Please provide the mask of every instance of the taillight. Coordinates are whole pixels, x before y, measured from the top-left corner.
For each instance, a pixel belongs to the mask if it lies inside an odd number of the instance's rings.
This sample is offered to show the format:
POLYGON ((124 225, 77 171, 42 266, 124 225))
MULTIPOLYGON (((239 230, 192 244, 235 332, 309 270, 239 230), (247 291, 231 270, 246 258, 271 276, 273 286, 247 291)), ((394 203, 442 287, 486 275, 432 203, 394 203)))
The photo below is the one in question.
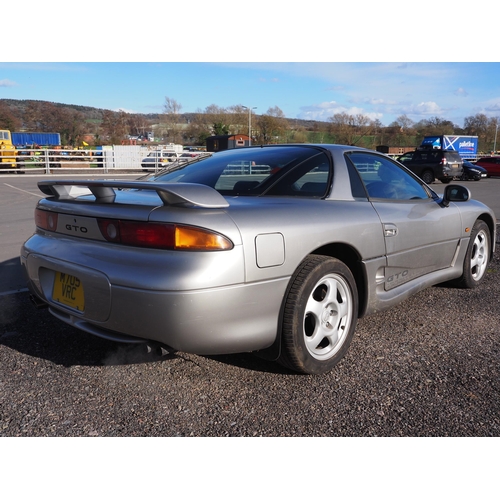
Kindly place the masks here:
POLYGON ((445 165, 447 164, 447 160, 444 156, 441 160, 441 165, 445 165))
POLYGON ((233 244, 229 239, 222 235, 208 230, 196 227, 177 225, 175 225, 175 249, 188 250, 228 250, 233 248, 233 244))
POLYGON ((119 244, 149 248, 176 250, 215 251, 232 249, 233 245, 229 239, 218 233, 202 228, 175 224, 128 221, 109 219, 98 219, 98 224, 103 237, 108 241, 119 244))
POLYGON ((57 227, 58 214, 37 208, 35 210, 35 222, 36 226, 42 229, 50 231, 56 231, 57 227))

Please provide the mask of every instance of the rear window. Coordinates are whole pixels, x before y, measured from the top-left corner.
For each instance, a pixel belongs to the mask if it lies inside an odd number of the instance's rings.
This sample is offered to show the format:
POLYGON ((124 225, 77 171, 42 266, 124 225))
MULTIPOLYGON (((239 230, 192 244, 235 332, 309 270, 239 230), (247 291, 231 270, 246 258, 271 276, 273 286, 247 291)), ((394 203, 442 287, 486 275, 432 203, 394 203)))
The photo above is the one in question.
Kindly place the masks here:
POLYGON ((459 153, 454 151, 446 151, 445 154, 447 161, 462 162, 462 159, 459 153))
POLYGON ((332 179, 332 168, 329 156, 323 148, 310 146, 272 146, 266 147, 244 148, 219 152, 203 160, 185 165, 175 164, 154 177, 152 181, 165 182, 194 183, 205 184, 228 196, 254 196, 258 195, 275 196, 289 196, 322 197, 327 194, 332 179))

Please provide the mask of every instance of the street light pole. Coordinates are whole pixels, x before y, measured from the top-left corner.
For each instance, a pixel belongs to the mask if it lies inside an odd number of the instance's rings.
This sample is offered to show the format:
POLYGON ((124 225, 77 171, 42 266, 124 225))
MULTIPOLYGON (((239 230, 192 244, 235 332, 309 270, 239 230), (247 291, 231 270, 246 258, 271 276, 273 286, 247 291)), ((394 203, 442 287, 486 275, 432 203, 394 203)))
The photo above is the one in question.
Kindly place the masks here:
POLYGON ((496 124, 496 128, 495 137, 494 143, 493 154, 496 154, 496 148, 497 136, 498 128, 498 124, 496 124))
POLYGON ((249 121, 248 130, 249 142, 249 146, 251 146, 251 117, 252 111, 253 109, 257 109, 257 107, 250 107, 242 106, 243 109, 248 109, 249 113, 249 121))

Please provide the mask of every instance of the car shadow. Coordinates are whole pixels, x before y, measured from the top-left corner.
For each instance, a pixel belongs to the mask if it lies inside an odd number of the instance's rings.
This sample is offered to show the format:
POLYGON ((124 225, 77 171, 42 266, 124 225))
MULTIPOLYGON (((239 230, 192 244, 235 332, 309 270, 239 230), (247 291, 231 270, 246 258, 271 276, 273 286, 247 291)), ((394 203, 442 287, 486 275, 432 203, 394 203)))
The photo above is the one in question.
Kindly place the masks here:
POLYGON ((242 353, 240 354, 221 355, 213 356, 204 356, 205 358, 213 360, 217 362, 251 371, 275 374, 298 374, 279 364, 275 361, 271 361, 261 358, 257 355, 250 353, 242 353))
POLYGON ((0 296, 0 344, 29 356, 48 360, 56 364, 68 367, 77 365, 86 366, 96 366, 147 363, 155 362, 175 357, 173 353, 166 354, 154 346, 150 348, 145 344, 123 344, 106 340, 76 329, 56 319, 45 309, 36 309, 31 302, 27 292, 0 296))
MULTIPOLYGON (((36 309, 30 300, 28 291, 0 296, 0 344, 31 357, 47 360, 55 364, 66 367, 79 366, 108 366, 163 362, 184 357, 184 353, 171 352, 156 344, 124 344, 103 339, 71 327, 52 316, 47 309, 36 309)), ((231 355, 203 356, 217 362, 250 370, 269 373, 292 373, 285 368, 271 361, 266 360, 249 353, 231 355)))

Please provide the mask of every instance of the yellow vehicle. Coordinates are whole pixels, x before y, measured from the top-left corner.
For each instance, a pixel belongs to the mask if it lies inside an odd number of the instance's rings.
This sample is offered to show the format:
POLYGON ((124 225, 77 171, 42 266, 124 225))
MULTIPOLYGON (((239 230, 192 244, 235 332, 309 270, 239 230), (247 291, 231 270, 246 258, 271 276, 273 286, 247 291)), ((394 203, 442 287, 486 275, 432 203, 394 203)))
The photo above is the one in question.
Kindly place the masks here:
POLYGON ((11 135, 10 131, 6 130, 0 130, 0 169, 7 168, 17 168, 16 159, 17 151, 15 147, 12 143, 11 135))

